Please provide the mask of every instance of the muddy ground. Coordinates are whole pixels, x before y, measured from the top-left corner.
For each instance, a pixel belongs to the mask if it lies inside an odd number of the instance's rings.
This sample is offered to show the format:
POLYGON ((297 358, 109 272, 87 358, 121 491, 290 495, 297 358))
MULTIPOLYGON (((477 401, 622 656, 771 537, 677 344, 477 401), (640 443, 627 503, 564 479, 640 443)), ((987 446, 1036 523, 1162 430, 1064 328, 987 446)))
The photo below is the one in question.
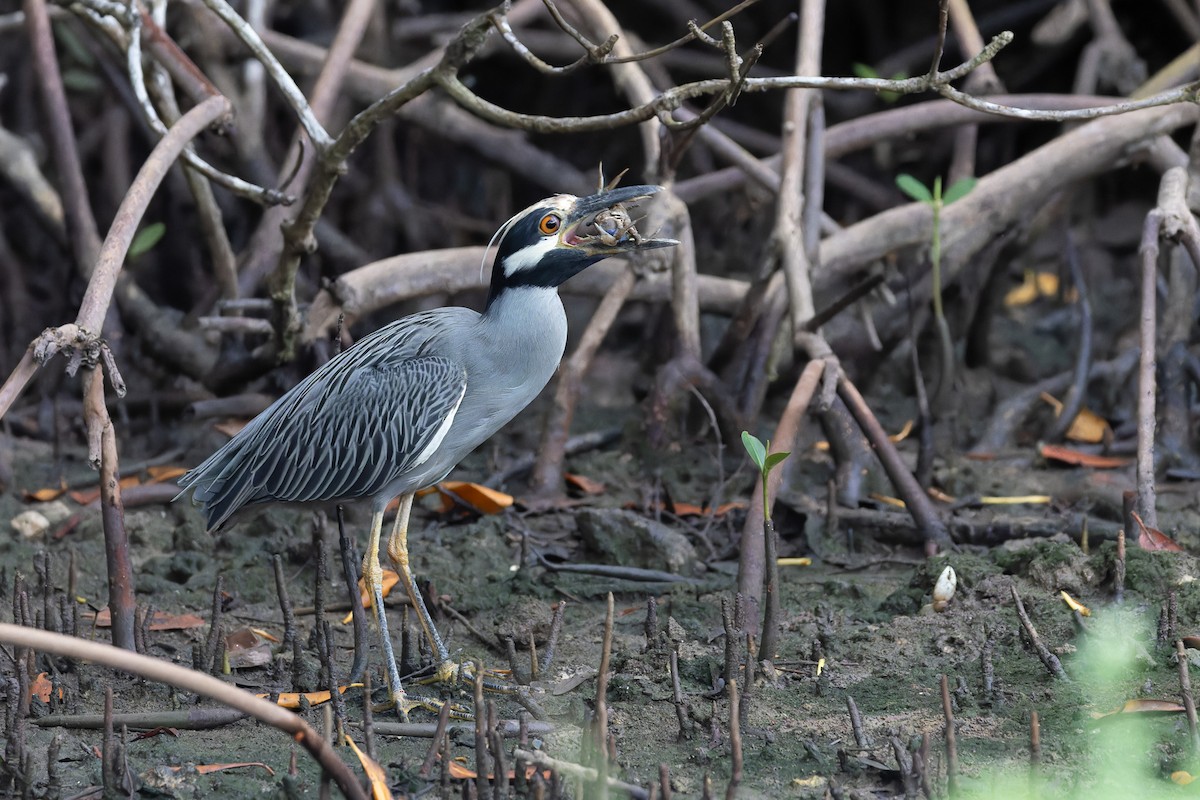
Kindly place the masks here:
MULTIPOLYGON (((990 461, 971 461, 944 447, 939 474, 961 494, 1052 494, 1051 504, 945 512, 974 531, 1001 530, 1006 519, 1040 520, 1043 536, 970 546, 925 560, 904 513, 880 504, 872 517, 840 519, 831 535, 823 509, 832 463, 812 427, 790 460, 778 519, 784 556, 812 556, 814 564, 783 568, 781 642, 770 669, 760 666, 744 704, 742 797, 903 797, 893 742, 908 753, 929 736, 928 778, 934 791, 945 791, 947 772, 939 680, 947 676, 957 718, 958 797, 1142 797, 1179 795, 1170 773, 1192 768, 1186 719, 1181 712, 1104 714, 1138 698, 1180 701, 1179 678, 1172 653, 1155 639, 1167 593, 1175 595, 1179 635, 1191 634, 1200 602, 1195 558, 1129 548, 1124 604, 1113 604, 1116 521, 1132 468, 1103 471, 1048 465, 1029 446, 990 461), (1010 593, 1016 587, 1044 642, 1061 660, 1068 679, 1052 677, 1020 630, 1010 593), (959 591, 944 614, 929 607, 934 579, 948 563, 958 572, 959 591), (861 714, 868 746, 856 746, 847 709, 851 697, 861 714), (1030 721, 1035 711, 1040 721, 1040 767, 1030 767, 1030 721), (1093 610, 1091 617, 1077 617, 1058 595, 1063 589, 1093 610), (1086 553, 1078 541, 1083 516, 1091 520, 1086 553)), ((534 512, 520 506, 520 480, 510 482, 519 505, 501 514, 479 517, 461 509, 440 516, 431 497, 416 512, 412 544, 417 575, 492 642, 514 635, 523 665, 531 630, 542 654, 554 604, 568 604, 552 667, 532 685, 552 730, 534 743, 567 762, 587 761, 584 731, 593 710, 608 591, 617 604, 608 703, 620 778, 648 788, 666 764, 675 795, 701 797, 706 779, 721 796, 731 776, 729 705, 720 685, 726 651, 720 607, 734 592, 740 511, 682 518, 656 510, 655 497, 698 504, 751 499, 754 482, 740 447, 726 441, 718 468, 717 436, 710 429, 679 440, 647 470, 633 404, 621 411, 592 402, 579 417, 575 430, 626 426, 615 443, 571 459, 570 470, 604 484, 604 491, 534 512), (546 568, 560 562, 672 569, 687 581, 648 584, 546 568), (668 655, 677 650, 689 732, 683 736, 673 700, 668 655), (647 641, 647 599, 656 598, 659 638, 647 641)), ((270 556, 281 553, 295 606, 312 606, 315 569, 314 515, 267 507, 211 538, 193 508, 179 503, 128 509, 139 602, 170 615, 197 614, 207 621, 216 579, 224 578, 224 625, 283 633, 270 556)), ((176 730, 126 742, 127 770, 143 796, 191 797, 318 796, 320 775, 312 760, 272 729, 245 720, 211 730, 176 730), (199 775, 191 766, 258 761, 261 765, 199 775)), ((52 519, 51 534, 26 540, 7 529, 1 541, 4 604, 0 619, 9 620, 14 575, 24 574, 34 609, 44 596, 34 564, 47 552, 54 598, 62 596, 73 554, 81 635, 106 640, 87 616, 106 602, 100 517, 66 497, 49 504, 24 501, 21 492, 88 478, 81 448, 71 445, 57 459, 50 445, 13 437, 14 487, 0 497, 0 521, 35 507, 52 519), (68 513, 79 513, 80 523, 60 539, 52 538, 68 513)), ((40 727, 38 717, 100 713, 108 685, 118 713, 190 709, 197 697, 90 665, 40 659, 38 668, 59 670, 64 699, 50 707, 36 699, 25 735, 35 795, 73 796, 101 783, 101 731, 40 727), (47 754, 57 741, 57 787, 47 788, 47 754)), ((373 746, 394 790, 421 796, 460 796, 462 779, 441 787, 416 776, 430 741, 376 734, 373 746)), ((275 652, 275 664, 231 670, 225 680, 262 692, 318 689, 311 614, 298 617, 307 663, 295 687, 290 653, 275 652)), ((530 445, 544 410, 538 403, 453 476, 479 480, 530 445)), ((208 633, 207 627, 149 633, 148 653, 190 666, 208 633)), ((438 621, 456 656, 506 668, 507 658, 443 612, 438 621)), ((1187 542, 1195 536, 1196 502, 1189 488, 1175 485, 1163 493, 1163 528, 1187 542)), ((205 424, 179 421, 174 434, 187 450, 176 462, 192 464, 225 437, 205 424)), ((339 681, 351 662, 352 630, 330 611, 339 681)), ((474 766, 472 735, 455 735, 451 755, 474 766)), ((349 719, 361 722, 362 689, 346 693, 349 719)), ((513 718, 522 707, 510 698, 496 694, 500 717, 513 718)), ((156 438, 148 434, 125 443, 126 462, 156 438)), ((363 539, 366 514, 350 508, 349 529, 363 539)), ((339 570, 328 594, 331 605, 346 598, 339 570)), ((440 694, 469 704, 469 688, 441 688, 440 694)), ((392 625, 400 627, 400 593, 388 601, 392 625)), ((331 552, 337 553, 336 526, 323 528, 331 552)), ((324 712, 315 706, 301 713, 320 727, 324 712)), ((372 644, 371 671, 380 687, 379 659, 372 644)), ((893 405, 888 426, 905 416, 902 404, 893 405)), ((593 399, 607 383, 602 361, 593 399)), ((417 710, 413 722, 433 722, 434 714, 417 710)), ((867 479, 887 494, 882 472, 867 479)))

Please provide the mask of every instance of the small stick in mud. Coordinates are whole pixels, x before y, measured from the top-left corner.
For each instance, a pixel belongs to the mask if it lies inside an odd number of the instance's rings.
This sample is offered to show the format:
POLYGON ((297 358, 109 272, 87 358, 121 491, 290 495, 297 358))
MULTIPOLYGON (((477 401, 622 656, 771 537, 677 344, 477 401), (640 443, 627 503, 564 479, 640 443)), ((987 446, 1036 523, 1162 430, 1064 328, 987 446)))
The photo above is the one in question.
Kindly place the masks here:
POLYGON ((1124 599, 1125 579, 1126 573, 1126 541, 1125 530, 1118 531, 1117 544, 1117 554, 1115 567, 1114 584, 1114 602, 1117 604, 1122 604, 1124 599))
POLYGON ((993 654, 993 644, 991 632, 985 625, 983 644, 981 648, 981 659, 980 657, 984 700, 984 705, 995 706, 997 697, 995 690, 993 654))
POLYGON ((1041 761, 1040 723, 1038 711, 1032 710, 1030 720, 1030 764, 1032 773, 1036 774, 1041 761))
POLYGON ((916 772, 921 789, 927 798, 933 798, 932 784, 929 767, 929 755, 932 749, 932 738, 930 732, 926 731, 922 736, 920 747, 917 752, 917 756, 914 760, 914 771, 916 772))
POLYGON ((222 601, 223 587, 223 574, 218 573, 215 581, 212 600, 209 631, 207 635, 200 660, 196 667, 202 671, 210 672, 215 675, 220 674, 220 664, 216 662, 218 645, 223 635, 221 631, 223 605, 222 601))
POLYGON ((488 781, 487 777, 490 767, 490 762, 485 729, 486 721, 483 690, 484 682, 484 667, 481 661, 477 660, 474 665, 475 675, 473 695, 474 703, 474 742, 476 759, 475 796, 481 800, 487 796, 488 781))
POLYGON ((725 636, 725 668, 723 677, 727 683, 739 676, 741 659, 740 646, 744 638, 744 623, 745 615, 743 594, 739 592, 734 595, 732 605, 729 598, 723 596, 721 600, 722 620, 725 636))
POLYGON ((1177 597, 1174 590, 1168 590, 1165 602, 1161 608, 1157 623, 1156 642, 1159 647, 1173 646, 1172 644, 1178 637, 1176 632, 1177 626, 1177 597))
POLYGON ((599 756, 597 761, 600 786, 603 794, 608 774, 608 712, 607 693, 611 656, 615 610, 615 603, 613 595, 610 591, 607 595, 602 650, 596 689, 595 710, 596 725, 595 732, 595 743, 599 756))
POLYGON ((670 658, 670 668, 672 684, 673 701, 679 726, 677 740, 682 741, 690 738, 694 729, 694 725, 690 717, 688 705, 682 691, 680 677, 677 650, 672 650, 670 658))
POLYGON ((647 610, 644 628, 647 649, 653 648, 658 642, 659 634, 657 608, 657 599, 652 595, 647 598, 647 610))
POLYGON ((959 769, 957 749, 956 726, 950 694, 947 676, 943 674, 940 681, 940 687, 945 725, 947 793, 951 797, 957 792, 957 777, 959 769))
POLYGON ((365 671, 362 678, 363 686, 363 710, 362 727, 364 738, 364 750, 371 759, 376 760, 375 735, 372 705, 372 682, 370 673, 365 671))
POLYGON ((561 633, 565 617, 566 601, 559 601, 554 610, 549 634, 544 652, 537 673, 546 673, 552 664, 558 639, 561 633))
POLYGON ((659 783, 661 800, 672 800, 672 793, 670 781, 670 771, 669 766, 665 763, 660 763, 659 768, 659 783))
POLYGON ((360 561, 354 539, 346 534, 344 520, 344 507, 339 503, 336 508, 336 516, 339 535, 339 545, 344 577, 350 602, 353 625, 354 654, 347 682, 354 683, 362 681, 367 665, 367 619, 358 584, 358 565, 360 561))
POLYGON ((284 627, 283 639, 281 645, 281 650, 286 651, 297 639, 295 616, 292 604, 287 590, 282 559, 279 554, 274 554, 272 559, 279 603, 283 617, 284 627))
POLYGON ((1194 754, 1200 753, 1200 727, 1197 720, 1197 713, 1190 680, 1189 667, 1189 660, 1182 640, 1176 640, 1176 657, 1183 701, 1189 726, 1189 730, 1194 754))
POLYGON ((913 779, 912 759, 900 738, 892 735, 889 740, 897 765, 904 791, 905 798, 915 798, 917 794, 916 785, 913 779))
POLYGON ((742 740, 740 726, 739 692, 736 680, 731 680, 727 685, 730 703, 730 719, 729 717, 732 768, 730 781, 726 793, 726 800, 735 800, 743 775, 743 759, 742 740))
POLYGON ((1019 594, 1014 583, 1010 588, 1017 612, 1023 628, 1030 639, 1043 664, 1054 677, 1064 680, 1069 680, 1059 660, 1045 645, 1040 638, 1036 629, 1026 611, 1019 594))
POLYGON ((426 780, 430 778, 439 751, 443 744, 446 734, 451 706, 451 703, 443 703, 439 710, 439 714, 434 733, 432 737, 429 749, 417 775, 426 780))
POLYGON ((850 718, 853 736, 856 746, 860 750, 867 750, 871 747, 870 742, 865 732, 861 715, 855 701, 852 696, 847 695, 846 699, 848 711, 850 718))
POLYGON ((505 751, 502 734, 497 723, 497 714, 495 700, 487 699, 487 730, 489 745, 494 761, 493 773, 494 777, 492 796, 494 800, 505 800, 509 797, 508 767, 505 757, 505 751))

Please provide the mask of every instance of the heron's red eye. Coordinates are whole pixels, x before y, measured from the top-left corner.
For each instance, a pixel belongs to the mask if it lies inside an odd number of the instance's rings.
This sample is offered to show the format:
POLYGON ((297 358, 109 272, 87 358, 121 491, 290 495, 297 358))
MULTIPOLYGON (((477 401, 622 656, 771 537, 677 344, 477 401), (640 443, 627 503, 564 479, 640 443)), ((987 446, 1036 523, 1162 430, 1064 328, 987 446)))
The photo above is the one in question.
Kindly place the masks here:
POLYGON ((561 223, 561 217, 556 214, 548 214, 539 221, 539 230, 542 234, 549 235, 555 234, 559 230, 561 223))

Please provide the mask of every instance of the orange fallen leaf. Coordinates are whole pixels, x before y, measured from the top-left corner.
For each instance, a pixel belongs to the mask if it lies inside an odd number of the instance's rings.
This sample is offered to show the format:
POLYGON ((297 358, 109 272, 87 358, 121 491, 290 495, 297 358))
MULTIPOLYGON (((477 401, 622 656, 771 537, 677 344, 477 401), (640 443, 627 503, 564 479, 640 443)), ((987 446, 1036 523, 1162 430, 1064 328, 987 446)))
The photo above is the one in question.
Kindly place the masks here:
MULTIPOLYGON (((694 504, 678 502, 671 502, 669 508, 666 503, 658 502, 657 509, 661 511, 668 510, 677 517, 702 516, 713 515, 717 517, 723 516, 734 510, 745 509, 748 505, 742 501, 733 501, 719 505, 715 510, 708 506, 702 506, 694 504)), ((628 509, 640 508, 643 507, 633 503, 628 503, 624 507, 628 509)))
POLYGON ((55 488, 51 487, 41 488, 31 491, 25 491, 22 498, 27 502, 35 501, 38 502, 47 502, 55 500, 64 495, 67 491, 67 487, 65 480, 61 482, 59 487, 55 488))
MULTIPOLYGON (((1030 270, 1026 270, 1024 274, 1023 283, 1007 292, 1004 298, 1003 303, 1006 308, 1015 308, 1031 304, 1040 297, 1053 297, 1057 295, 1059 290, 1059 277, 1054 273, 1030 270)), ((1068 297, 1068 302, 1075 302, 1068 297)))
POLYGON ((1057 445, 1044 444, 1040 446, 1039 451, 1043 458, 1069 464, 1090 467, 1100 469, 1107 469, 1124 467, 1131 463, 1132 459, 1121 457, 1105 456, 1092 454, 1057 445))
POLYGON ((1077 601, 1068 593, 1064 590, 1060 590, 1060 595, 1071 610, 1079 613, 1084 616, 1091 616, 1090 609, 1077 601))
POLYGON ((181 476, 187 472, 187 468, 178 466, 159 465, 147 467, 146 471, 150 479, 146 483, 158 483, 174 479, 181 476))
POLYGON ((1092 719, 1099 719, 1119 714, 1140 713, 1179 713, 1185 711, 1185 707, 1172 701, 1140 698, 1126 701, 1121 708, 1110 712, 1092 713, 1092 719))
POLYGON ((603 494, 606 490, 605 484, 582 475, 571 473, 564 473, 564 478, 567 483, 584 493, 584 494, 593 495, 603 494))
MULTIPOLYGON (((1089 409, 1084 407, 1080 409, 1065 435, 1068 440, 1095 444, 1104 442, 1110 439, 1112 435, 1108 421, 1089 409)), ((1054 408, 1056 418, 1060 416, 1063 408, 1063 403, 1046 392, 1041 392, 1039 398, 1054 408)))
POLYGON ((270 632, 260 628, 251 628, 252 631, 259 636, 273 643, 279 643, 280 639, 272 634, 270 632))
POLYGON ((462 481, 445 481, 425 491, 437 491, 442 499, 442 513, 446 513, 453 509, 457 500, 484 514, 496 514, 513 505, 515 498, 505 493, 474 483, 462 481))
MULTIPOLYGON (((76 490, 69 492, 69 496, 78 503, 82 505, 86 505, 95 501, 101 496, 101 489, 97 486, 84 490, 76 490)), ((120 479, 119 486, 123 489, 127 489, 141 484, 139 476, 131 475, 120 479)))
MULTIPOLYGON (((897 433, 888 435, 888 439, 894 443, 899 443, 908 437, 911 433, 914 427, 914 421, 908 418, 897 433)), ((830 446, 827 440, 822 440, 817 442, 813 445, 814 449, 823 452, 827 452, 830 446)))
POLYGON ((1164 533, 1145 524, 1137 512, 1130 512, 1139 529, 1138 544, 1143 550, 1154 551, 1183 552, 1183 548, 1164 533))
MULTIPOLYGON (((294 692, 280 693, 276 702, 280 706, 284 708, 295 709, 300 707, 302 696, 311 707, 328 702, 331 698, 331 692, 327 690, 303 693, 294 692)), ((364 686, 360 682, 346 686, 337 687, 339 694, 343 694, 350 688, 364 686)), ((266 700, 269 696, 265 693, 260 693, 255 696, 266 700)))
MULTIPOLYGON (((194 614, 171 615, 161 611, 155 611, 148 630, 157 631, 182 630, 203 627, 207 624, 202 618, 194 614)), ((105 607, 95 614, 95 627, 105 628, 111 626, 111 614, 109 609, 105 607)))
MULTIPOLYGON (((41 672, 35 677, 30 686, 29 690, 31 698, 37 698, 46 703, 50 703, 52 691, 54 687, 46 672, 41 672)), ((64 689, 60 686, 57 691, 58 700, 64 699, 64 689)))
MULTIPOLYGON (((196 772, 202 775, 235 769, 249 767, 260 767, 267 771, 269 775, 274 776, 275 772, 271 767, 262 762, 236 762, 232 763, 195 765, 196 772)), ((174 767, 175 771, 182 768, 174 767)))
MULTIPOLYGON (((398 573, 393 570, 388 569, 384 569, 381 589, 384 598, 388 597, 393 588, 397 585, 400 579, 398 573)), ((373 607, 373 599, 370 592, 366 589, 365 579, 359 578, 358 585, 364 609, 369 609, 373 607)), ((349 624, 353 618, 351 611, 341 620, 342 624, 349 624)))
POLYGON ((180 737, 177 729, 172 727, 159 726, 149 730, 137 732, 133 737, 132 741, 140 741, 162 735, 168 735, 176 738, 180 737))
POLYGON ((362 766, 371 786, 372 797, 376 800, 392 800, 393 796, 388 785, 386 773, 379 763, 362 751, 348 735, 345 740, 358 758, 362 766))
POLYGON ((248 420, 230 420, 213 424, 214 429, 232 438, 244 428, 248 424, 248 420))
MULTIPOLYGON (((448 765, 448 774, 450 778, 461 780, 472 780, 477 777, 477 773, 464 765, 457 759, 452 759, 448 765)), ((530 780, 537 771, 537 767, 531 765, 526 767, 526 779, 530 780)), ((544 770, 542 774, 546 780, 550 780, 550 770, 544 770)), ((510 780, 515 779, 515 770, 508 770, 508 776, 510 780)), ((489 781, 494 780, 494 775, 490 773, 486 776, 489 781)))
POLYGON ((1194 781, 1195 777, 1188 772, 1180 770, 1171 773, 1170 780, 1174 783, 1178 785, 1184 786, 1188 785, 1194 781))
POLYGON ((882 504, 899 508, 906 508, 905 502, 901 499, 876 493, 870 493, 869 497, 882 504))

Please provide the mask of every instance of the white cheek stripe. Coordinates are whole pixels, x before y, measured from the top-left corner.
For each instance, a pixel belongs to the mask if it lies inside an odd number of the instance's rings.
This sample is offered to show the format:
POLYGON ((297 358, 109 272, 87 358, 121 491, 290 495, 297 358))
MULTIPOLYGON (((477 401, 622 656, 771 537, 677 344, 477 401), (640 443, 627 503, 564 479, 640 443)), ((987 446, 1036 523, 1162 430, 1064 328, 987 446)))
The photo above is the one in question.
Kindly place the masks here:
POLYGON ((465 394, 466 386, 465 382, 457 400, 437 430, 429 443, 416 458, 413 465, 415 467, 425 463, 438 449, 451 427, 465 394))
POLYGON ((536 267, 541 261, 545 255, 555 249, 559 243, 557 237, 551 236, 542 239, 536 243, 523 248, 507 258, 503 264, 505 277, 511 277, 516 273, 536 267))

